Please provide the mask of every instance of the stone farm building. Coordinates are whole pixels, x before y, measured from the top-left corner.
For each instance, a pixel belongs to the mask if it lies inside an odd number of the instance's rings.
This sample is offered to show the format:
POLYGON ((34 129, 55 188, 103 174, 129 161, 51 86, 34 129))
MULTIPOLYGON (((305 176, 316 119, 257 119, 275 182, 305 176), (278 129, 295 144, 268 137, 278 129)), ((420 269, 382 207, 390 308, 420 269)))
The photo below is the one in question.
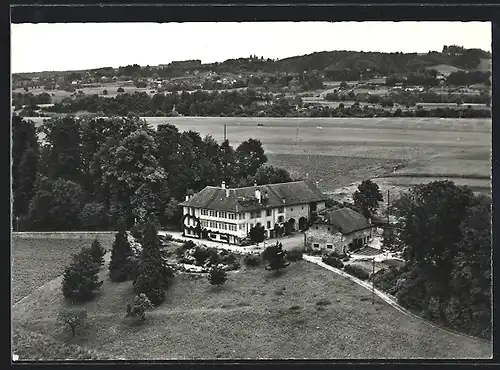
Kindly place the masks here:
POLYGON ((233 244, 240 244, 248 235, 251 228, 258 225, 264 226, 268 238, 277 237, 298 230, 305 230, 316 212, 325 208, 326 197, 312 181, 297 181, 293 182, 238 188, 226 188, 224 181, 220 187, 208 186, 196 194, 187 198, 181 205, 183 209, 182 229, 183 235, 196 238, 201 238, 233 244))
POLYGON ((374 227, 363 215, 349 208, 344 208, 328 212, 320 216, 314 221, 309 229, 305 233, 305 250, 334 250, 340 253, 347 252, 349 244, 353 243, 357 241, 362 245, 366 245, 371 240, 373 235, 374 227))

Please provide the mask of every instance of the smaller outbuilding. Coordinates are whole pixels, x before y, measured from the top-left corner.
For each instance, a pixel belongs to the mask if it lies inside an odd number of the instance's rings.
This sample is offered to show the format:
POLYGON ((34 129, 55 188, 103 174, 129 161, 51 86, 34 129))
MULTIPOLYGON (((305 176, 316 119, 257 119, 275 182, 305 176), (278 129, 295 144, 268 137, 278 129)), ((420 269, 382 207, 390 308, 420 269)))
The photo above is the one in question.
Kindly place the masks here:
POLYGON ((305 251, 320 250, 335 251, 341 254, 348 252, 350 245, 358 244, 360 246, 367 245, 372 239, 375 227, 370 221, 361 214, 349 208, 344 208, 333 211, 326 212, 314 221, 309 229, 305 231, 305 251))

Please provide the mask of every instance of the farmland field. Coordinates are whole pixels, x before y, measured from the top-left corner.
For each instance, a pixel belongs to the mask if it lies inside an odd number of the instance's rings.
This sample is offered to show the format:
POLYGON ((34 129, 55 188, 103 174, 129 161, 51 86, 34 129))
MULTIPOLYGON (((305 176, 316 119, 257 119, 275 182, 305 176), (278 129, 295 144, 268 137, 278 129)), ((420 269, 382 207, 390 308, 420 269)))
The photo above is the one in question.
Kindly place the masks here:
POLYGON ((430 326, 424 321, 404 315, 379 299, 372 306, 369 291, 342 277, 304 260, 288 266, 282 276, 274 277, 262 267, 252 268, 243 267, 240 271, 229 274, 227 283, 219 290, 210 286, 205 277, 178 275, 163 304, 147 314, 147 321, 142 325, 132 325, 124 320, 125 306, 133 295, 131 282, 109 283, 102 269, 104 284, 98 297, 82 306, 88 310, 90 327, 82 334, 73 339, 56 324, 57 313, 65 304, 58 285, 54 283, 42 292, 36 292, 20 303, 13 313, 14 327, 93 350, 105 351, 104 356, 146 360, 164 359, 311 358, 347 359, 430 358, 487 358, 491 356, 492 346, 487 342, 455 334, 430 326))
MULTIPOLYGON (((270 164, 284 167, 291 171, 319 182, 320 188, 326 192, 331 192, 340 187, 371 177, 389 175, 396 163, 401 165, 396 173, 397 177, 384 178, 385 183, 395 186, 405 186, 440 178, 449 178, 462 184, 472 184, 476 189, 490 191, 492 119, 389 118, 228 118, 206 117, 147 117, 147 121, 153 126, 164 123, 174 124, 181 130, 196 130, 203 136, 210 135, 219 141, 223 140, 223 125, 227 124, 227 137, 232 145, 236 146, 250 137, 260 139, 268 156, 270 164)), ((44 118, 32 118, 37 123, 41 123, 44 118)))

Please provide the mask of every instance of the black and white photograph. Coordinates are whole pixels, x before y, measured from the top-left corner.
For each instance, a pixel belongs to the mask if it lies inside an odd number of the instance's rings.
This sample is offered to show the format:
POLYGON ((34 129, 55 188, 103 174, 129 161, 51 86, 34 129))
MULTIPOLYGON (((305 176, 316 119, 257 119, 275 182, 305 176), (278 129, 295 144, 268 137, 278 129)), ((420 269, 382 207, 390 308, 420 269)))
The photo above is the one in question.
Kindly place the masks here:
POLYGON ((285 360, 479 360, 492 358, 492 23, 475 21, 372 21, 83 23, 11 23, 11 311, 12 361, 285 360))

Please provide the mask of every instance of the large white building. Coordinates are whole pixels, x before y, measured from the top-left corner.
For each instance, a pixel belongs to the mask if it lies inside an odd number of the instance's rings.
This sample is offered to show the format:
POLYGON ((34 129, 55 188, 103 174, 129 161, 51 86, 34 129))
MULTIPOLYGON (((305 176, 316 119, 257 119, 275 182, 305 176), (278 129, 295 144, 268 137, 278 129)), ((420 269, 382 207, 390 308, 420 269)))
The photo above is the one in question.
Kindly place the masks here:
POLYGON ((293 182, 238 188, 226 188, 224 181, 220 187, 208 186, 195 195, 189 197, 182 203, 183 209, 183 219, 182 223, 183 235, 196 238, 202 238, 234 244, 238 244, 247 237, 251 228, 258 225, 263 226, 269 238, 280 236, 293 231, 306 229, 314 213, 325 208, 326 197, 312 181, 298 181, 293 182))

